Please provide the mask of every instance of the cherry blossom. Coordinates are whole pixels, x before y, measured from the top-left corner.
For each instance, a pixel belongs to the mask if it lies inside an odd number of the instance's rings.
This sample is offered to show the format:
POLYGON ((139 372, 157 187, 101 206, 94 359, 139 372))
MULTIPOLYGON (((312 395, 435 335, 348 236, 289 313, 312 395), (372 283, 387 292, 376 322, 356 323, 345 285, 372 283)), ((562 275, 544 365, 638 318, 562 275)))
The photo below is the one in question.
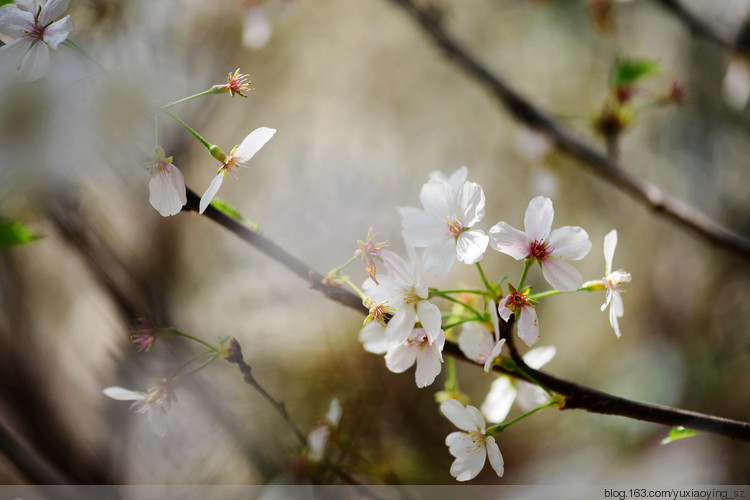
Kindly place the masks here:
POLYGON ((456 458, 450 469, 450 474, 459 481, 467 481, 476 477, 483 468, 487 457, 498 476, 502 477, 504 472, 504 461, 494 437, 486 435, 486 425, 484 417, 478 409, 470 405, 465 407, 455 399, 448 399, 443 401, 440 407, 441 412, 456 426, 464 432, 454 432, 448 435, 445 441, 450 453, 456 458))
POLYGON ((403 373, 416 363, 417 367, 415 374, 416 385, 420 388, 431 385, 441 370, 441 365, 443 361, 442 352, 445 342, 445 334, 441 329, 438 336, 433 342, 429 340, 426 332, 422 327, 413 330, 405 342, 399 344, 391 343, 385 357, 386 365, 391 372, 398 373, 403 373))
POLYGON ((231 155, 222 159, 223 164, 214 178, 211 182, 200 200, 199 213, 202 214, 208 206, 218 191, 227 173, 232 173, 237 169, 241 167, 247 167, 247 163, 260 149, 265 144, 271 139, 277 130, 266 127, 260 127, 252 132, 243 140, 241 144, 233 149, 231 155))
MULTIPOLYGON (((493 381, 490 390, 480 408, 488 420, 492 422, 502 422, 506 417, 514 401, 517 401, 522 410, 529 411, 547 402, 549 398, 546 392, 537 385, 521 380, 517 380, 505 375, 501 375, 493 381)), ((553 345, 532 349, 523 356, 524 363, 531 368, 538 370, 552 359, 556 353, 556 349, 553 345)))
POLYGON ((13 42, 0 48, 0 67, 18 67, 20 71, 19 75, 22 81, 31 82, 43 77, 50 69, 50 49, 56 50, 61 43, 65 41, 74 27, 69 15, 56 21, 67 9, 70 0, 16 0, 14 4, 10 4, 0 7, 0 32, 15 38, 13 42))
POLYGON ((500 222, 491 228, 489 232, 490 244, 493 248, 518 260, 525 259, 536 260, 541 266, 546 281, 557 290, 565 292, 577 290, 583 283, 579 272, 565 260, 580 260, 589 252, 591 245, 586 231, 579 227, 565 226, 550 232, 554 213, 552 201, 544 196, 537 196, 529 203, 525 216, 525 232, 517 229, 504 222, 500 222))
POLYGON ((151 178, 149 182, 149 203, 163 216, 170 216, 179 213, 186 202, 186 190, 183 176, 179 169, 172 163, 172 157, 165 157, 164 152, 161 148, 157 148, 155 152, 154 159, 149 168, 149 174, 151 178))
POLYGON ((463 182, 457 190, 456 184, 465 177, 465 170, 459 170, 448 179, 442 173, 433 173, 432 177, 422 188, 420 197, 424 210, 411 207, 400 207, 399 212, 402 217, 402 234, 407 244, 416 247, 425 248, 423 259, 425 269, 444 277, 451 270, 456 258, 466 264, 473 264, 481 260, 488 244, 489 239, 483 230, 470 228, 484 217, 485 196, 481 186, 473 182, 463 182))
POLYGON ((499 339, 499 329, 497 307, 494 301, 490 300, 489 307, 494 329, 494 335, 482 324, 478 322, 472 322, 464 324, 462 328, 462 332, 458 340, 459 347, 468 358, 476 362, 484 365, 484 371, 488 372, 499 355, 506 339, 499 339))
POLYGON ((167 432, 167 427, 165 418, 165 406, 168 406, 174 396, 173 390, 166 381, 161 380, 147 390, 147 392, 134 391, 115 386, 106 388, 102 391, 105 395, 113 399, 123 401, 133 401, 131 408, 134 412, 147 415, 151 427, 154 432, 161 437, 165 436, 167 432))
POLYGON ((400 344, 404 343, 412 332, 418 318, 426 332, 430 343, 434 342, 440 333, 442 320, 439 308, 427 300, 429 295, 427 285, 416 261, 416 255, 413 248, 409 247, 410 259, 409 263, 395 253, 384 250, 387 255, 384 262, 389 274, 384 276, 379 276, 379 286, 369 277, 362 286, 364 292, 378 304, 386 304, 394 310, 391 318, 386 327, 386 334, 389 342, 400 344))
POLYGON ((600 309, 603 311, 609 306, 609 321, 616 334, 617 338, 621 337, 618 319, 624 315, 624 307, 619 286, 623 283, 631 281, 631 275, 623 270, 612 271, 612 264, 615 250, 617 243, 617 231, 613 229, 605 237, 604 242, 605 272, 606 276, 602 279, 606 286, 607 292, 605 302, 600 309))
POLYGON ((514 290, 508 295, 504 297, 498 305, 498 312, 501 318, 507 322, 512 314, 516 316, 518 336, 529 346, 537 342, 539 335, 539 327, 537 315, 533 305, 528 298, 528 289, 520 292, 514 290))

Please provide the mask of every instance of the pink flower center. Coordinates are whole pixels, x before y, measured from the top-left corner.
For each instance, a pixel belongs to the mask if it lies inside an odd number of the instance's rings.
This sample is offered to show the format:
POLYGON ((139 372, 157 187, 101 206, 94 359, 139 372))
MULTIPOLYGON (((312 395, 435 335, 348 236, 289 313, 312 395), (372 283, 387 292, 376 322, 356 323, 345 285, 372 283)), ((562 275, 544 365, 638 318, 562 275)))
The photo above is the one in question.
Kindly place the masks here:
POLYGON ((27 30, 23 30, 27 38, 29 38, 35 42, 42 41, 46 27, 42 26, 35 22, 34 24, 29 23, 29 27, 27 30))
POLYGON ((454 238, 458 238, 462 233, 464 231, 464 227, 462 225, 455 216, 450 216, 446 218, 447 227, 445 233, 445 234, 454 238))
POLYGON ((505 306, 509 309, 514 312, 518 311, 528 305, 528 296, 520 292, 514 292, 510 294, 505 306))
POLYGON ((529 256, 541 261, 543 261, 552 251, 552 249, 548 249, 548 243, 542 239, 542 241, 534 240, 529 247, 529 256))

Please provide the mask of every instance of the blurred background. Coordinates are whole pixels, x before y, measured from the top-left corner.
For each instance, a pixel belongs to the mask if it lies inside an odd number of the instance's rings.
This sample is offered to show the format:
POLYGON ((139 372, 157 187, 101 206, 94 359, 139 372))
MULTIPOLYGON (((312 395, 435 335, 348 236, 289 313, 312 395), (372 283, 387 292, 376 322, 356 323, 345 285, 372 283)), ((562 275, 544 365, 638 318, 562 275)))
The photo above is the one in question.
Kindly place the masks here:
MULTIPOLYGON (((747 262, 670 224, 573 161, 547 149, 544 142, 513 120, 486 92, 443 57, 399 7, 385 0, 164 1, 73 0, 68 11, 76 27, 70 37, 106 68, 107 74, 65 46, 54 52, 52 72, 34 84, 20 84, 6 67, 0 77, 0 215, 22 222, 42 239, 0 253, 0 416, 6 434, 67 480, 84 483, 149 484, 263 484, 271 482, 338 482, 338 477, 304 464, 297 441, 281 419, 228 362, 213 363, 179 388, 167 415, 169 433, 162 439, 149 429, 148 418, 101 394, 108 385, 140 390, 196 352, 196 346, 174 339, 159 339, 149 353, 138 353, 127 337, 135 313, 207 340, 236 336, 257 380, 285 405, 304 433, 318 426, 335 396, 343 408, 340 431, 370 463, 332 448, 330 458, 358 465, 352 476, 363 482, 382 483, 390 470, 407 484, 454 484, 445 437, 455 427, 439 413, 433 395, 443 388, 443 374, 428 389, 416 389, 413 370, 397 376, 386 369, 382 357, 366 353, 357 339, 363 316, 325 298, 288 270, 212 222, 191 212, 163 218, 149 205, 146 169, 154 148, 153 102, 170 102, 219 84, 238 67, 254 81, 248 97, 210 96, 175 108, 181 118, 227 152, 260 125, 279 132, 219 194, 278 244, 323 274, 347 261, 372 226, 378 239, 403 254, 398 206, 419 206, 419 190, 433 170, 450 173, 465 164, 488 198, 483 230, 502 220, 520 228, 528 201, 539 193, 554 200, 555 226, 576 225, 586 228, 594 247, 578 265, 586 281, 604 276, 603 236, 615 227, 620 235, 613 266, 630 272, 619 341, 600 308, 605 294, 569 294, 547 298, 538 308, 542 345, 556 345, 557 356, 544 370, 619 396, 749 421, 750 409, 750 273, 747 262)), ((698 37, 654 2, 464 0, 434 2, 447 28, 516 89, 592 143, 605 147, 595 125, 611 95, 612 68, 619 57, 654 60, 659 69, 639 83, 618 152, 627 168, 738 233, 750 236, 749 116, 742 99, 742 68, 725 82, 732 55, 727 49, 698 37), (676 80, 688 90, 682 104, 660 105, 676 80)), ((546 410, 510 428, 498 438, 507 473, 499 479, 488 466, 475 481, 502 484, 748 484, 749 445, 708 434, 661 446, 667 427, 580 411, 546 410)), ((194 191, 203 192, 219 166, 186 131, 162 115, 160 141, 194 191)), ((739 30, 750 8, 747 1, 683 1, 707 22, 733 32, 739 30)), ((460 386, 479 407, 493 379, 476 366, 458 362, 460 386)), ((490 248, 481 262, 490 279, 519 276, 522 264, 490 248)), ((35 483, 7 443, 0 459, 1 483, 35 483)), ((474 267, 457 264, 446 279, 429 278, 430 287, 482 287, 474 267)), ((346 270, 357 284, 367 277, 358 261, 346 270)), ((532 268, 528 284, 546 290, 541 273, 532 268)))

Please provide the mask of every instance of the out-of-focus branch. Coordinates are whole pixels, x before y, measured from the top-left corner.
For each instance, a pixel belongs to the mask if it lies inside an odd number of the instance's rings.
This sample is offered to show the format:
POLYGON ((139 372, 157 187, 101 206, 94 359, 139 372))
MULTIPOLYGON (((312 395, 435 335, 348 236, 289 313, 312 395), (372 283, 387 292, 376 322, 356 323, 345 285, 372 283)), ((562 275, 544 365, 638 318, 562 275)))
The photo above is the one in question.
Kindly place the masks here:
POLYGON ((721 45, 744 53, 750 55, 750 45, 745 38, 729 32, 717 26, 713 26, 703 20, 688 10, 677 0, 653 0, 658 4, 675 16, 693 33, 713 41, 721 45))
MULTIPOLYGON (((565 397, 566 401, 564 409, 583 409, 589 412, 621 416, 671 426, 682 426, 693 429, 722 435, 735 439, 750 442, 750 423, 732 420, 714 416, 625 399, 587 387, 532 369, 525 365, 519 355, 513 349, 512 356, 517 365, 547 388, 565 397)), ((324 293, 327 297, 366 315, 368 310, 357 296, 341 288, 324 284, 321 275, 297 258, 285 251, 270 239, 256 232, 213 207, 209 205, 203 215, 226 228, 240 238, 254 246, 310 283, 312 288, 324 293)), ((476 365, 464 355, 456 343, 445 341, 444 353, 476 365)), ((187 203, 183 210, 197 212, 200 198, 195 192, 187 188, 187 203)), ((519 374, 506 371, 496 366, 494 370, 519 378, 519 374)), ((505 339, 511 332, 504 332, 505 339)))
POLYGON ((448 57, 471 77, 491 92, 516 120, 544 135, 560 150, 579 161, 582 165, 623 191, 639 202, 678 225, 700 236, 713 244, 732 251, 746 259, 750 259, 750 240, 723 227, 699 211, 665 193, 655 185, 633 174, 619 162, 602 153, 598 149, 575 136, 545 111, 536 107, 509 86, 501 77, 494 73, 444 28, 439 15, 432 7, 419 5, 414 0, 390 0, 409 14, 431 41, 441 48, 448 57))

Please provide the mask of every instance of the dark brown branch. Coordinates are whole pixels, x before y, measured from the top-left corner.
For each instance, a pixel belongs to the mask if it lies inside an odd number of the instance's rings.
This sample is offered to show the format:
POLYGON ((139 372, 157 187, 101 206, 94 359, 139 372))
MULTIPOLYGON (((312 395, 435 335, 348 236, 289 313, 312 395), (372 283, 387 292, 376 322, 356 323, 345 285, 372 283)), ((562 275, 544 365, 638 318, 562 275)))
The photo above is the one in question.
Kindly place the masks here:
POLYGON ((471 77, 486 88, 510 113, 516 120, 546 136, 559 149, 578 161, 589 170, 628 194, 637 201, 681 227, 690 231, 713 244, 732 251, 746 259, 750 259, 750 240, 723 227, 702 213, 665 193, 655 185, 633 174, 619 162, 609 158, 593 146, 576 137, 542 109, 536 107, 510 87, 501 77, 491 71, 465 47, 444 29, 433 8, 420 6, 412 0, 390 0, 395 4, 404 9, 419 25, 432 42, 439 46, 448 57, 471 77))
MULTIPOLYGON (((525 365, 519 355, 513 350, 514 361, 526 372, 550 390, 566 397, 565 409, 583 409, 589 412, 622 416, 669 426, 682 426, 750 442, 750 423, 742 422, 699 413, 625 399, 587 387, 532 369, 525 365)), ((282 249, 268 238, 255 232, 209 205, 203 215, 226 228, 240 238, 254 246, 310 283, 312 288, 322 292, 329 298, 366 315, 368 311, 357 296, 343 289, 323 284, 321 275, 313 270, 303 262, 282 249)), ((444 353, 476 365, 462 353, 457 344, 447 341, 444 348, 444 353)), ((188 202, 184 210, 197 211, 199 196, 189 188, 187 190, 188 202)), ((519 374, 508 372, 496 366, 495 370, 518 378, 519 374)), ((509 331, 503 333, 503 339, 510 335, 509 331)))
POLYGON ((678 0, 653 0, 658 4, 668 11, 677 18, 693 33, 715 42, 725 47, 739 51, 744 53, 750 55, 750 45, 745 38, 726 31, 717 26, 713 26, 698 17, 685 8, 678 0))

